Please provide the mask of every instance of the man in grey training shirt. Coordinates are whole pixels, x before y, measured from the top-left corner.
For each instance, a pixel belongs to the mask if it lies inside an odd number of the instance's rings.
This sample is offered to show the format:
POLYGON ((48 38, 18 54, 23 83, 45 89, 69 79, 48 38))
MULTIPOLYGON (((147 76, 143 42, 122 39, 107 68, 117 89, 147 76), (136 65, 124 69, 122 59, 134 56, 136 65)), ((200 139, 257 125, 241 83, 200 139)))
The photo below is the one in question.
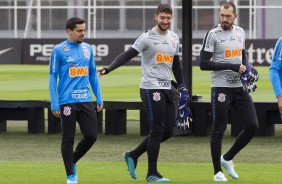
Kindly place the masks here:
POLYGON ((117 56, 113 62, 108 67, 97 70, 102 75, 106 74, 121 66, 140 53, 142 53, 141 66, 142 64, 142 76, 140 86, 140 96, 145 107, 147 116, 149 121, 150 133, 135 149, 123 154, 128 168, 129 173, 133 179, 137 179, 136 168, 138 159, 143 153, 147 152, 148 158, 148 170, 146 180, 149 182, 169 182, 170 180, 162 176, 157 169, 157 163, 160 147, 160 143, 168 139, 172 136, 175 122, 175 108, 173 104, 171 85, 171 77, 172 71, 178 84, 178 89, 181 95, 181 99, 184 99, 184 105, 189 99, 188 93, 183 81, 183 77, 182 70, 179 59, 179 38, 175 33, 169 30, 172 19, 172 9, 170 5, 166 4, 160 4, 155 14, 155 18, 157 25, 139 36, 133 45, 126 51, 117 56))
POLYGON ((208 31, 204 39, 200 57, 200 68, 203 70, 211 70, 211 78, 212 82, 211 95, 213 118, 213 128, 212 128, 210 145, 211 153, 214 169, 214 181, 227 181, 227 179, 223 173, 221 166, 225 168, 230 176, 235 179, 240 178, 234 169, 232 160, 238 152, 242 150, 250 141, 254 136, 258 129, 258 122, 253 102, 251 96, 244 89, 240 77, 251 65, 247 62, 245 47, 245 34, 242 28, 233 24, 237 16, 236 12, 236 8, 234 4, 229 2, 223 2, 220 8, 220 19, 221 23, 216 26, 212 29, 208 31), (221 155, 222 138, 227 125, 229 104, 233 106, 237 113, 241 121, 235 123, 242 123, 243 129, 238 135, 234 144, 225 154, 221 155))

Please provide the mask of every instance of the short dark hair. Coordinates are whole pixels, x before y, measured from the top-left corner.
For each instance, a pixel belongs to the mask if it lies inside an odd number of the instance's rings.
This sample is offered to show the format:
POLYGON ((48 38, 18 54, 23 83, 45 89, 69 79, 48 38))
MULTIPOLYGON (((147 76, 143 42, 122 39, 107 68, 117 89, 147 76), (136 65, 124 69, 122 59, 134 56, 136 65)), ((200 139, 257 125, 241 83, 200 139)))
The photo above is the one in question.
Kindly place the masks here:
POLYGON ((159 4, 157 8, 156 14, 158 14, 162 12, 169 13, 167 14, 172 14, 173 12, 171 6, 168 4, 159 4))
POLYGON ((76 28, 76 24, 81 24, 85 23, 85 20, 82 19, 78 17, 73 17, 69 19, 68 18, 66 25, 66 31, 67 29, 74 30, 72 29, 76 28))
POLYGON ((233 3, 229 2, 222 2, 220 8, 223 7, 225 8, 223 9, 227 9, 231 7, 233 8, 233 13, 237 14, 236 13, 236 7, 233 3))

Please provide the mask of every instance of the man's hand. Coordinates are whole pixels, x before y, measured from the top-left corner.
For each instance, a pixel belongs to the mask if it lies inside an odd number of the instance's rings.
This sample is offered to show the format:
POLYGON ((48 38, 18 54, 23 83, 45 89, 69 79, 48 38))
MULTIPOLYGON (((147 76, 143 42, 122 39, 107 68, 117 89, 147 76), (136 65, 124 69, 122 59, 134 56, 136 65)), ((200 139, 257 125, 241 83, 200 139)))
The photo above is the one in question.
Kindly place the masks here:
POLYGON ((241 64, 239 70, 240 75, 241 74, 245 72, 247 67, 245 65, 241 64))
POLYGON ((280 111, 282 111, 282 95, 281 95, 277 97, 278 103, 279 112, 280 111))
POLYGON ((105 67, 101 68, 99 68, 98 67, 97 72, 100 79, 102 75, 105 75, 109 73, 109 69, 105 67))
POLYGON ((96 109, 97 112, 99 112, 103 110, 103 104, 97 104, 96 109))
POLYGON ((55 117, 60 118, 60 110, 56 110, 52 111, 52 113, 55 117))
POLYGON ((281 95, 277 97, 278 102, 278 106, 280 114, 281 122, 282 120, 282 95, 281 95))

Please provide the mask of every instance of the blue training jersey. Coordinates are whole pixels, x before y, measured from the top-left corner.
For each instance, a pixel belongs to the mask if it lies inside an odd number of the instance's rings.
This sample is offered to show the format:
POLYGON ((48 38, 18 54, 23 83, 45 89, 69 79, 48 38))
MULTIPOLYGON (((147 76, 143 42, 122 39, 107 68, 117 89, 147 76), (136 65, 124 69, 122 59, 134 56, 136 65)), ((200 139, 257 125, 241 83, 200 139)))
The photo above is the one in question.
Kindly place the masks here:
POLYGON ((51 111, 59 110, 59 105, 73 103, 92 102, 92 95, 89 84, 90 84, 93 91, 96 97, 97 104, 103 104, 101 92, 95 64, 93 51, 91 45, 84 42, 80 43, 75 43, 67 40, 55 46, 52 52, 50 59, 49 87, 51 103, 51 111))
POLYGON ((281 95, 282 95, 282 36, 277 42, 275 46, 274 51, 272 57, 272 62, 270 66, 269 72, 270 78, 273 88, 274 92, 276 96, 277 97, 281 95))

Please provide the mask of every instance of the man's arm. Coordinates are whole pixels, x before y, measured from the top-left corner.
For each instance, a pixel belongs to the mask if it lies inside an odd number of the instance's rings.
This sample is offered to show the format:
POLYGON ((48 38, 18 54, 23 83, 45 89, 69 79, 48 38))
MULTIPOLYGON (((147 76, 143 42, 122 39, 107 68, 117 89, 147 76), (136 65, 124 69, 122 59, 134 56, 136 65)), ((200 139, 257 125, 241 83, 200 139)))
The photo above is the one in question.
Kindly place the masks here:
POLYGON ((203 70, 210 70, 214 71, 219 70, 231 70, 237 72, 239 72, 240 66, 240 64, 221 63, 217 63, 212 61, 211 60, 213 53, 207 51, 201 50, 200 55, 200 69, 203 70))
POLYGON ((269 71, 269 74, 271 82, 275 95, 277 98, 282 95, 281 83, 281 79, 280 76, 282 76, 281 72, 282 64, 282 38, 280 38, 277 42, 275 46, 272 58, 272 60, 269 71))
POLYGON ((139 52, 135 49, 131 47, 126 51, 117 56, 109 66, 101 69, 98 69, 99 74, 103 74, 101 75, 108 74, 110 72, 123 65, 130 60, 139 54, 139 52))
POLYGON ((50 57, 49 72, 49 89, 51 105, 51 111, 60 110, 59 105, 58 99, 57 84, 57 79, 59 71, 59 67, 60 63, 59 58, 60 58, 59 51, 56 49, 58 48, 54 48, 50 57))
MULTIPOLYGON (((273 90, 278 101, 278 106, 280 113, 282 110, 282 91, 281 80, 282 72, 281 74, 282 62, 282 36, 277 42, 275 46, 272 58, 272 61, 270 66, 269 73, 270 78, 273 89, 273 90)), ((282 117, 281 118, 282 120, 282 117)))
POLYGON ((98 77, 96 71, 96 64, 94 59, 94 55, 91 47, 90 46, 91 54, 89 66, 89 79, 92 90, 95 95, 96 99, 97 106, 97 110, 98 112, 103 109, 98 108, 100 107, 103 108, 103 102, 102 95, 101 91, 98 77))
POLYGON ((176 82, 177 80, 178 85, 184 82, 183 79, 183 75, 182 68, 180 62, 179 57, 177 54, 175 57, 174 55, 172 69, 176 82))
POLYGON ((246 66, 247 66, 251 63, 248 62, 246 51, 244 48, 242 51, 242 64, 246 66))

